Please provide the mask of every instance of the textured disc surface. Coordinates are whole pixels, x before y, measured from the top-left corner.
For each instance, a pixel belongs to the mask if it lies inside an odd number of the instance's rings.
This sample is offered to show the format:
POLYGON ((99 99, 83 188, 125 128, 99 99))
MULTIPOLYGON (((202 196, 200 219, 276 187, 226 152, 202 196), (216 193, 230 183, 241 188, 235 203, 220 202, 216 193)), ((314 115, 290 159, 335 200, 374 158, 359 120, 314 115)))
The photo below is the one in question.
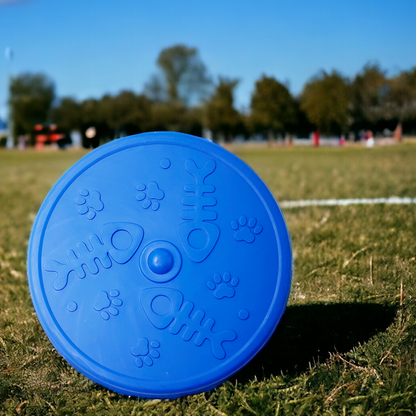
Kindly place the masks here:
POLYGON ((283 217, 274 199, 262 181, 246 164, 224 149, 205 140, 184 134, 163 132, 142 134, 114 141, 91 152, 66 172, 53 188, 42 205, 32 231, 28 257, 29 284, 34 305, 41 324, 59 353, 74 367, 92 380, 120 393, 145 397, 177 397, 211 389, 245 365, 267 342, 284 312, 290 288, 292 259, 289 236, 283 217))

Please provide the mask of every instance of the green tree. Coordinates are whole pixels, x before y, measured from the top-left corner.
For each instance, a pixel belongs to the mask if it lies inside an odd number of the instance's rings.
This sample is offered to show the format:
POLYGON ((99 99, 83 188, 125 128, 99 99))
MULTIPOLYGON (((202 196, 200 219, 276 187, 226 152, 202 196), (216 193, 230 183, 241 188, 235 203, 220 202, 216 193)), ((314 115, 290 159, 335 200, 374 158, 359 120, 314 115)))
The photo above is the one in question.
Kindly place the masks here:
POLYGON ((386 100, 386 96, 389 90, 388 81, 385 72, 376 64, 367 64, 360 73, 355 76, 351 86, 351 98, 352 110, 351 114, 354 122, 355 129, 363 129, 374 128, 377 123, 386 117, 386 110, 385 106, 386 100))
POLYGON ((294 124, 296 114, 294 101, 288 89, 282 84, 272 77, 263 76, 255 85, 255 90, 251 99, 251 108, 253 123, 256 128, 267 132, 269 140, 272 140, 274 136, 277 132, 283 132, 287 131, 288 127, 294 124))
POLYGON ((90 99, 84 100, 81 104, 81 120, 82 130, 92 126, 96 127, 98 125, 102 123, 102 117, 100 117, 100 101, 96 99, 90 99))
POLYGON ((232 137, 232 135, 239 124, 240 118, 238 111, 234 107, 234 99, 233 95, 235 87, 238 85, 239 80, 229 80, 221 77, 215 91, 210 99, 206 104, 206 124, 215 134, 219 136, 221 140, 229 141, 232 137))
POLYGON ((59 128, 68 133, 73 130, 81 130, 81 105, 77 101, 69 97, 65 97, 60 100, 58 105, 54 106, 51 111, 51 119, 53 123, 57 124, 59 128))
POLYGON ((294 98, 295 112, 295 122, 293 125, 289 124, 288 127, 288 131, 295 133, 299 137, 308 137, 315 127, 309 120, 305 112, 301 107, 301 102, 300 97, 294 98))
POLYGON ((416 67, 412 71, 403 71, 397 76, 389 80, 389 91, 386 97, 387 107, 386 116, 396 119, 400 124, 404 121, 414 119, 416 115, 416 67))
POLYGON ((149 98, 159 101, 166 99, 170 102, 181 102, 187 106, 206 97, 211 82, 204 64, 200 58, 197 49, 188 47, 184 45, 176 45, 164 49, 160 52, 157 63, 163 75, 162 79, 156 75, 153 75, 149 83, 145 86, 145 90, 149 98))
POLYGON ((339 134, 347 128, 349 124, 349 87, 347 81, 338 72, 334 71, 330 74, 323 72, 315 77, 306 84, 302 93, 301 100, 301 109, 305 111, 310 122, 317 126, 318 130, 322 133, 327 134, 339 134))
POLYGON ((118 95, 114 96, 106 95, 102 98, 99 104, 99 114, 100 124, 106 124, 113 132, 113 136, 117 137, 121 134, 126 135, 136 134, 145 131, 149 128, 151 115, 151 103, 149 99, 143 95, 137 95, 130 91, 121 91, 118 95))
POLYGON ((182 103, 178 102, 173 103, 169 102, 161 102, 159 103, 155 103, 152 107, 151 130, 156 131, 182 131, 181 124, 182 124, 182 120, 186 113, 187 109, 182 103))
POLYGON ((144 94, 151 100, 156 103, 163 102, 167 101, 166 87, 165 86, 163 80, 159 75, 153 74, 150 79, 148 83, 145 84, 144 89, 144 94))
POLYGON ((201 106, 187 107, 183 104, 179 102, 174 103, 166 102, 156 102, 151 107, 151 117, 149 130, 156 131, 179 131, 185 133, 201 136, 202 132, 202 124, 203 110, 201 106))
POLYGON ((10 106, 13 123, 13 133, 14 137, 20 134, 31 133, 36 124, 42 124, 49 121, 49 112, 55 96, 53 81, 44 74, 25 73, 18 76, 11 78, 10 85, 10 106))

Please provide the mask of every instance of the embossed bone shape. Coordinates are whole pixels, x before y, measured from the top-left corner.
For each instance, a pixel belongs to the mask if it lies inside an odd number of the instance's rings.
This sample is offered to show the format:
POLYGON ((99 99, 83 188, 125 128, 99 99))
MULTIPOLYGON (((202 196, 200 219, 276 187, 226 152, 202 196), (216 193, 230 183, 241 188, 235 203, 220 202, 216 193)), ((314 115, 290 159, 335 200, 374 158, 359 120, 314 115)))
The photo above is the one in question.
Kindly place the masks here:
POLYGON ((197 223, 192 221, 193 222, 187 222, 180 224, 177 231, 179 239, 185 252, 194 262, 199 263, 205 260, 214 248, 219 238, 220 232, 219 228, 214 224, 207 222, 201 222, 197 223), (200 235, 195 238, 195 242, 191 242, 192 235, 197 233, 200 235))
POLYGON ((217 213, 212 210, 206 210, 205 207, 213 207, 217 204, 217 200, 212 197, 208 197, 207 194, 215 192, 215 186, 210 184, 205 184, 205 179, 216 170, 216 164, 214 160, 208 160, 202 168, 198 168, 194 160, 188 159, 185 163, 185 169, 195 178, 195 183, 186 185, 184 189, 188 193, 193 195, 184 197, 182 201, 183 205, 193 207, 182 211, 181 218, 189 221, 180 224, 177 231, 179 240, 183 248, 191 260, 198 263, 204 261, 209 255, 215 246, 219 238, 220 230, 217 225, 210 222, 217 218, 217 213))
POLYGON ((237 334, 231 330, 227 330, 217 333, 212 330, 216 322, 212 318, 204 319, 206 313, 202 310, 198 310, 193 314, 194 306, 192 302, 183 302, 183 294, 177 290, 164 287, 144 289, 140 296, 140 301, 146 315, 150 322, 158 329, 162 330, 169 327, 169 331, 174 335, 178 335, 185 326, 182 337, 185 341, 194 340, 195 345, 201 346, 207 338, 211 343, 212 352, 216 359, 222 360, 227 356, 222 344, 227 341, 233 341, 237 338, 237 334), (161 298, 164 301, 163 310, 159 310, 157 304, 157 298, 161 298))
POLYGON ((112 260, 119 264, 126 264, 133 256, 142 242, 144 231, 139 225, 131 223, 107 223, 100 230, 101 240, 95 233, 89 237, 89 245, 83 242, 77 243, 77 250, 69 249, 66 253, 68 263, 61 263, 55 260, 48 260, 44 262, 43 269, 49 272, 56 272, 57 276, 54 285, 54 289, 59 291, 65 288, 68 282, 69 274, 74 271, 80 279, 86 278, 86 268, 90 273, 96 275, 99 271, 99 263, 105 270, 112 266, 112 260), (118 246, 117 239, 113 239, 118 231, 128 233, 124 236, 131 239, 127 247, 125 241, 122 246, 118 246))

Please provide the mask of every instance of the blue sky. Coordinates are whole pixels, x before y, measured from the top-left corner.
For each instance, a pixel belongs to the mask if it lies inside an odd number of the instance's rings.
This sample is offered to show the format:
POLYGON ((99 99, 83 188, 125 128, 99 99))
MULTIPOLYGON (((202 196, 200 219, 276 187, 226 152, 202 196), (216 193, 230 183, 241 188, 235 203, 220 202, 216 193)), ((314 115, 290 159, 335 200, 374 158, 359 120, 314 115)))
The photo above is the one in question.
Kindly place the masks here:
POLYGON ((198 48, 200 56, 214 78, 221 76, 241 79, 236 92, 237 108, 248 108, 255 81, 263 74, 276 77, 280 82, 287 82, 292 93, 299 94, 304 84, 321 69, 328 71, 337 68, 344 76, 353 77, 368 62, 378 62, 390 75, 416 67, 416 1, 412 0, 259 0, 73 0, 0 0, 0 102, 0 116, 5 114, 8 73, 17 74, 28 71, 46 73, 54 80, 58 97, 71 96, 80 100, 91 97, 99 98, 106 93, 115 94, 125 88, 141 93, 145 84, 156 70, 156 59, 162 49, 179 43, 198 48), (7 46, 13 49, 15 58, 7 63, 3 52, 7 46))

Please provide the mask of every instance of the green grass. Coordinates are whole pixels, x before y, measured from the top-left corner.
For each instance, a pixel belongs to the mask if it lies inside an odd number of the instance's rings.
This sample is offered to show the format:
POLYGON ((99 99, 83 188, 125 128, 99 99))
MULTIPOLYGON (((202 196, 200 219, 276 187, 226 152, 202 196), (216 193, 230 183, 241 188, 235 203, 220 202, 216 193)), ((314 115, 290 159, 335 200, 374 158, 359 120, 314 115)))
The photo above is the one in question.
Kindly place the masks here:
MULTIPOLYGON (((416 238, 416 206, 371 206, 315 207, 283 210, 292 237, 294 257, 294 276, 288 308, 277 330, 265 348, 241 371, 212 391, 171 401, 145 400, 115 394, 91 382, 71 368, 54 350, 39 324, 31 303, 26 276, 26 250, 33 220, 47 192, 64 171, 84 154, 80 152, 13 152, 0 151, 0 415, 69 415, 78 414, 103 415, 381 415, 416 414, 416 238)), ((410 144, 386 148, 366 149, 356 148, 334 149, 235 149, 235 153, 252 166, 267 184, 278 201, 290 199, 347 198, 402 196, 416 197, 416 146, 410 144)))

